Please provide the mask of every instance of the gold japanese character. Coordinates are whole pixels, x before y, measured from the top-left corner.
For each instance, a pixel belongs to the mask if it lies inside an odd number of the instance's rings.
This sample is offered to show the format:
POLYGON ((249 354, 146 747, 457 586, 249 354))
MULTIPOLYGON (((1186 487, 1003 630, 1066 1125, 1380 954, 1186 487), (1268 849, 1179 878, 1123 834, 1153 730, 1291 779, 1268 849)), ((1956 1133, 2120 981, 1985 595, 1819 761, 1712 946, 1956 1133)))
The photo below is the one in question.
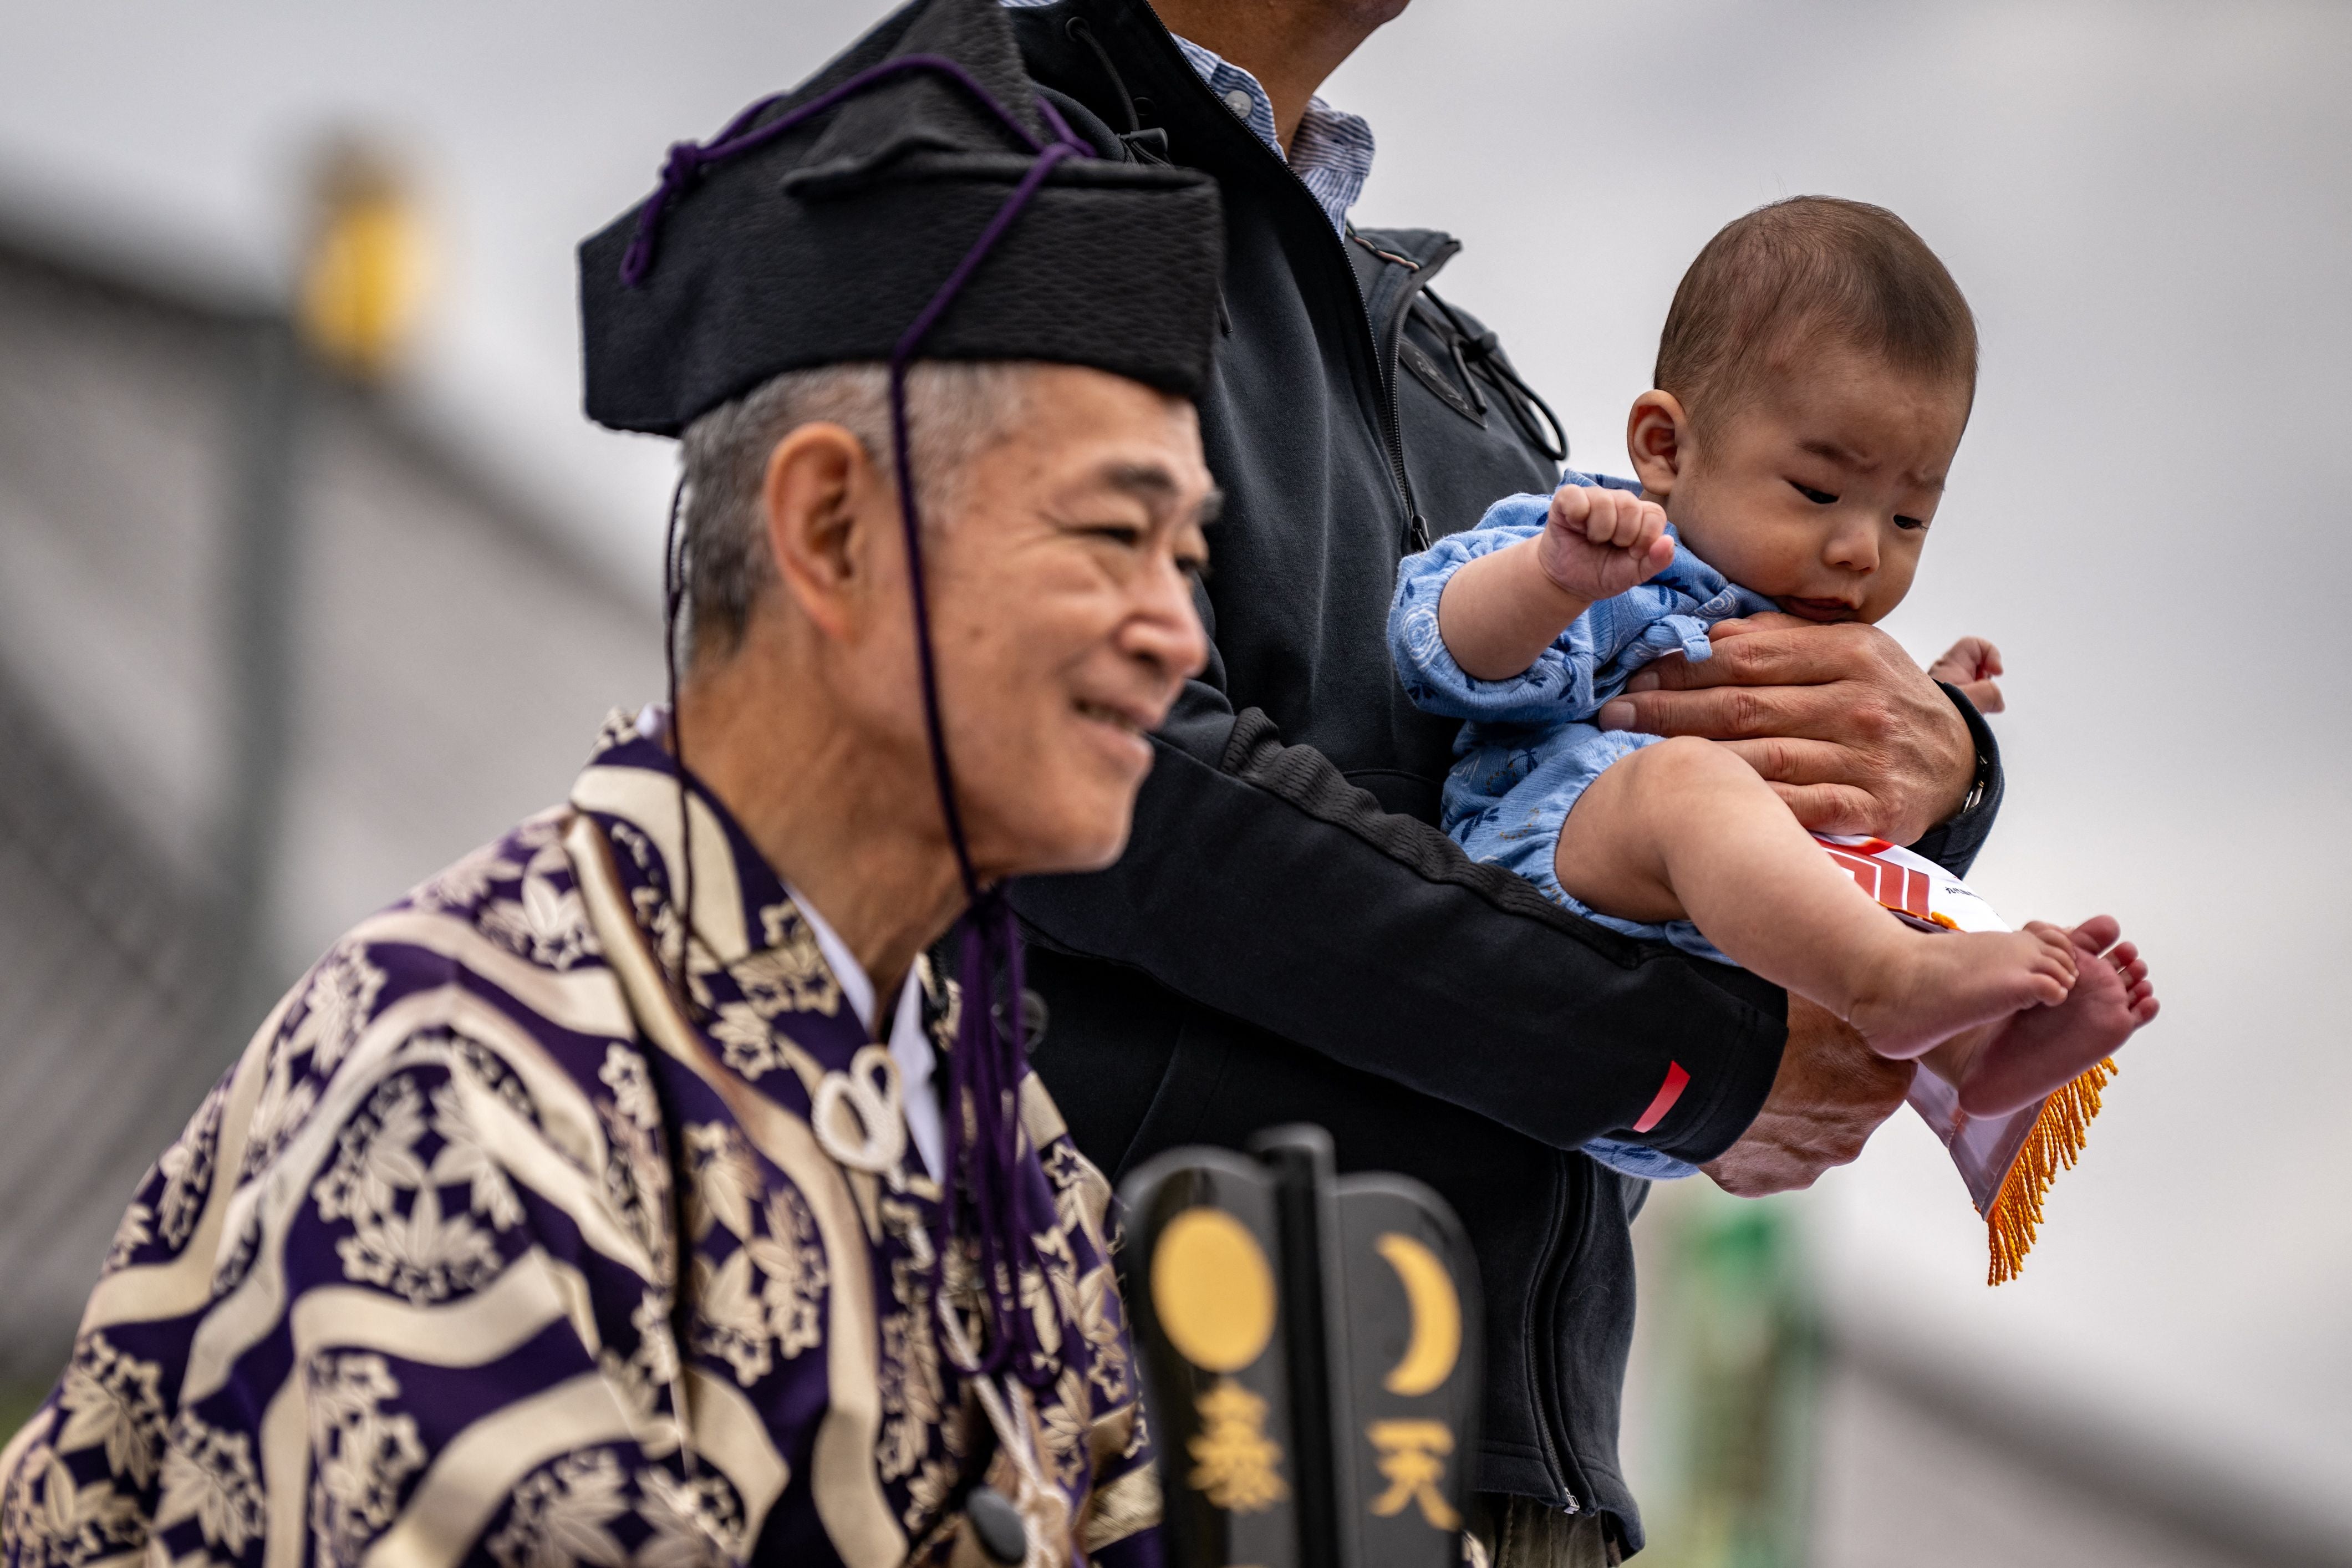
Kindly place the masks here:
POLYGON ((1202 1428, 1187 1445, 1195 1465, 1188 1479, 1216 1507, 1237 1512, 1264 1512, 1288 1494, 1278 1470, 1282 1458, 1281 1447, 1265 1435, 1267 1401, 1229 1378, 1221 1378, 1195 1402, 1202 1428))
POLYGON ((1380 1455, 1376 1464, 1381 1475, 1391 1483, 1388 1489, 1370 1503, 1371 1512, 1383 1518, 1398 1515, 1411 1503, 1417 1503, 1426 1522, 1435 1529, 1451 1531, 1462 1528, 1462 1520, 1439 1489, 1444 1475, 1444 1456, 1451 1453, 1454 1443, 1449 1427, 1442 1422, 1421 1420, 1391 1420, 1372 1423, 1367 1436, 1380 1455))

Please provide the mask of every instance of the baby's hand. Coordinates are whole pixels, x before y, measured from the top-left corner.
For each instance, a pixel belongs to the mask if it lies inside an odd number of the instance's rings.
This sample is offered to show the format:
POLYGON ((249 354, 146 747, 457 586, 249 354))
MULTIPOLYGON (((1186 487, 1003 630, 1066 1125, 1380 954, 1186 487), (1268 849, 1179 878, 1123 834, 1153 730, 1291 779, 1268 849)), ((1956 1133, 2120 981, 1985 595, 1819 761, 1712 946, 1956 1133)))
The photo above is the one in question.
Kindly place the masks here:
POLYGON ((1675 543, 1665 536, 1666 517, 1661 507, 1625 491, 1573 484, 1561 487, 1551 499, 1545 531, 1538 536, 1538 559, 1548 578, 1564 592, 1591 603, 1608 598, 1650 579, 1672 562, 1675 543))
POLYGON ((2005 673, 2000 655, 1996 646, 1982 637, 1963 637, 1930 666, 1927 672, 1931 679, 1958 688, 1982 714, 2003 712, 2005 705, 2001 691, 1994 678, 2005 673))

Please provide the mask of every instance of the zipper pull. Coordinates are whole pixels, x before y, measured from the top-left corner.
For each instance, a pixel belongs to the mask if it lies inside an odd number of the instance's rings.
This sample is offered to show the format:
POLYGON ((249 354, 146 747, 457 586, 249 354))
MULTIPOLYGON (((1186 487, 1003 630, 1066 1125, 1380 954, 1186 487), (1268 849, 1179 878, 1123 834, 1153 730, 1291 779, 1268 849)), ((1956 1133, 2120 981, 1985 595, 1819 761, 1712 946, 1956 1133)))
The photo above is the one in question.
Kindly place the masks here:
POLYGON ((1134 161, 1151 165, 1169 165, 1172 162, 1167 132, 1163 128, 1154 126, 1118 133, 1118 139, 1134 156, 1134 161))
POLYGON ((1412 514, 1406 537, 1408 553, 1416 553, 1428 550, 1433 542, 1425 521, 1416 509, 1412 514))

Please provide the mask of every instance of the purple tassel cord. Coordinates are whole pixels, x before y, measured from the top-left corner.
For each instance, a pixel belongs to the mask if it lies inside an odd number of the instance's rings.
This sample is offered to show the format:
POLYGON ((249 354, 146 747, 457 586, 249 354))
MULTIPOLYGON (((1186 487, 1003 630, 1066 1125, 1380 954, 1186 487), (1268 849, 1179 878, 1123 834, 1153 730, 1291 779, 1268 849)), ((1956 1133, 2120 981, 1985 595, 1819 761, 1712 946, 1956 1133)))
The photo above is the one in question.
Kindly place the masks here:
POLYGON ((963 923, 959 1029, 950 1063, 945 1231, 951 1237, 970 1232, 978 1248, 977 1266, 995 1328, 979 1366, 961 1370, 989 1376, 1005 1371, 1033 1387, 1048 1387, 1059 1373, 1061 1357, 1047 1352, 1018 1296, 1023 1274, 1044 1269, 1033 1236, 1052 1215, 1033 1214, 1034 1200, 1022 1173, 1019 1085, 1024 1067, 1024 973, 1017 921, 1003 888, 982 889, 970 856, 941 721, 908 424, 906 382, 917 351, 1060 161, 1095 155, 1045 98, 1036 104, 1056 140, 1042 145, 963 66, 937 55, 911 55, 880 63, 763 126, 751 127, 782 97, 771 97, 744 110, 709 144, 681 142, 670 149, 658 188, 646 204, 620 270, 623 285, 635 289, 650 271, 662 217, 706 167, 747 153, 885 80, 916 71, 932 71, 957 84, 1008 127, 1036 160, 895 348, 889 365, 889 409, 928 738, 937 794, 969 905, 963 923), (966 1136, 967 1107, 977 1135, 966 1136))
POLYGON ((1034 1387, 1048 1387, 1060 1373, 1059 1356, 1048 1354, 1019 1298, 1020 1277, 1025 1269, 1044 1270, 1033 1237, 1054 1215, 1034 1215, 1020 1160, 1019 1083, 1024 1062, 1021 1003, 1024 974, 1017 921, 1001 888, 984 893, 965 917, 961 960, 961 1011, 949 1072, 951 1110, 947 1120, 946 1162, 961 1179, 946 1184, 946 1235, 970 1235, 977 1244, 976 1269, 995 1326, 976 1367, 961 1369, 988 1376, 1006 1371, 1034 1387), (975 1120, 977 1138, 968 1138, 965 1107, 975 1120))
MULTIPOLYGON (((961 1012, 949 1076, 947 1228, 950 1237, 962 1234, 967 1207, 973 1217, 981 1276, 996 1329, 977 1371, 988 1375, 1007 1370, 1033 1387, 1049 1386, 1059 1373, 1059 1357, 1047 1353, 1018 1297, 1021 1274, 1033 1268, 1042 1274, 1020 1163, 1019 1081, 1024 1064, 1023 970, 1017 921, 1002 888, 982 890, 970 856, 941 723, 906 406, 906 377, 921 342, 1062 158, 1092 154, 1072 138, 1050 143, 897 345, 888 370, 895 466, 908 563, 927 733, 942 813, 970 906, 964 920, 961 966, 961 1012), (968 1105, 978 1121, 977 1138, 966 1147, 963 1111, 968 1105), (1000 974, 1008 982, 1002 994, 993 983, 1000 974)), ((1068 128, 1040 100, 1060 136, 1069 138, 1068 128)))

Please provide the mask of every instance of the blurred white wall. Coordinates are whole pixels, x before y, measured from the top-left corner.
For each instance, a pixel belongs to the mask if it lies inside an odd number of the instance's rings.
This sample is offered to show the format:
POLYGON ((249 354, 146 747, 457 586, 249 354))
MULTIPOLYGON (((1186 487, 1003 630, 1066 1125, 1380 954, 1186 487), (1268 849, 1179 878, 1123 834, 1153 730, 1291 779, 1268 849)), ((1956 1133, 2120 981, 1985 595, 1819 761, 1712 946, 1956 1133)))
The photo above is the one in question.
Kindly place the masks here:
MULTIPOLYGON (((2351 575, 2352 415, 2352 7, 2270 0, 1950 0, 1936 6, 1682 0, 1611 6, 1546 0, 1420 0, 1336 79, 1328 96, 1373 118, 1381 158, 1360 216, 1453 228, 1469 242, 1444 290, 1485 316, 1568 422, 1581 464, 1621 466, 1621 426, 1680 269, 1719 223, 1779 195, 1824 191, 1893 205, 1943 254, 1981 315, 1987 353, 1977 410, 1917 593, 1891 625, 1924 659, 1964 630, 1992 636, 2009 656, 2011 801, 1979 880, 2016 916, 2116 912, 2151 951, 2167 1013, 2130 1053, 2084 1165, 2064 1179, 2022 1282, 1987 1293, 1979 1230, 1925 1131, 1904 1121, 1812 1197, 1842 1321, 1986 1384, 2091 1414, 2241 1489, 2271 1486, 2352 1521, 2351 1181, 2336 1153, 2352 1068, 2334 969, 2347 945, 2347 655, 2328 606, 2351 575)), ((87 0, 71 6, 10 5, 0 66, 0 197, 69 226, 249 282, 280 275, 301 148, 321 128, 358 122, 398 138, 429 175, 446 246, 441 310, 406 393, 423 416, 530 487, 613 563, 653 581, 667 449, 592 432, 578 416, 570 246, 649 187, 667 141, 710 132, 740 103, 806 72, 879 7, 837 0, 306 6, 287 0, 87 0)))

